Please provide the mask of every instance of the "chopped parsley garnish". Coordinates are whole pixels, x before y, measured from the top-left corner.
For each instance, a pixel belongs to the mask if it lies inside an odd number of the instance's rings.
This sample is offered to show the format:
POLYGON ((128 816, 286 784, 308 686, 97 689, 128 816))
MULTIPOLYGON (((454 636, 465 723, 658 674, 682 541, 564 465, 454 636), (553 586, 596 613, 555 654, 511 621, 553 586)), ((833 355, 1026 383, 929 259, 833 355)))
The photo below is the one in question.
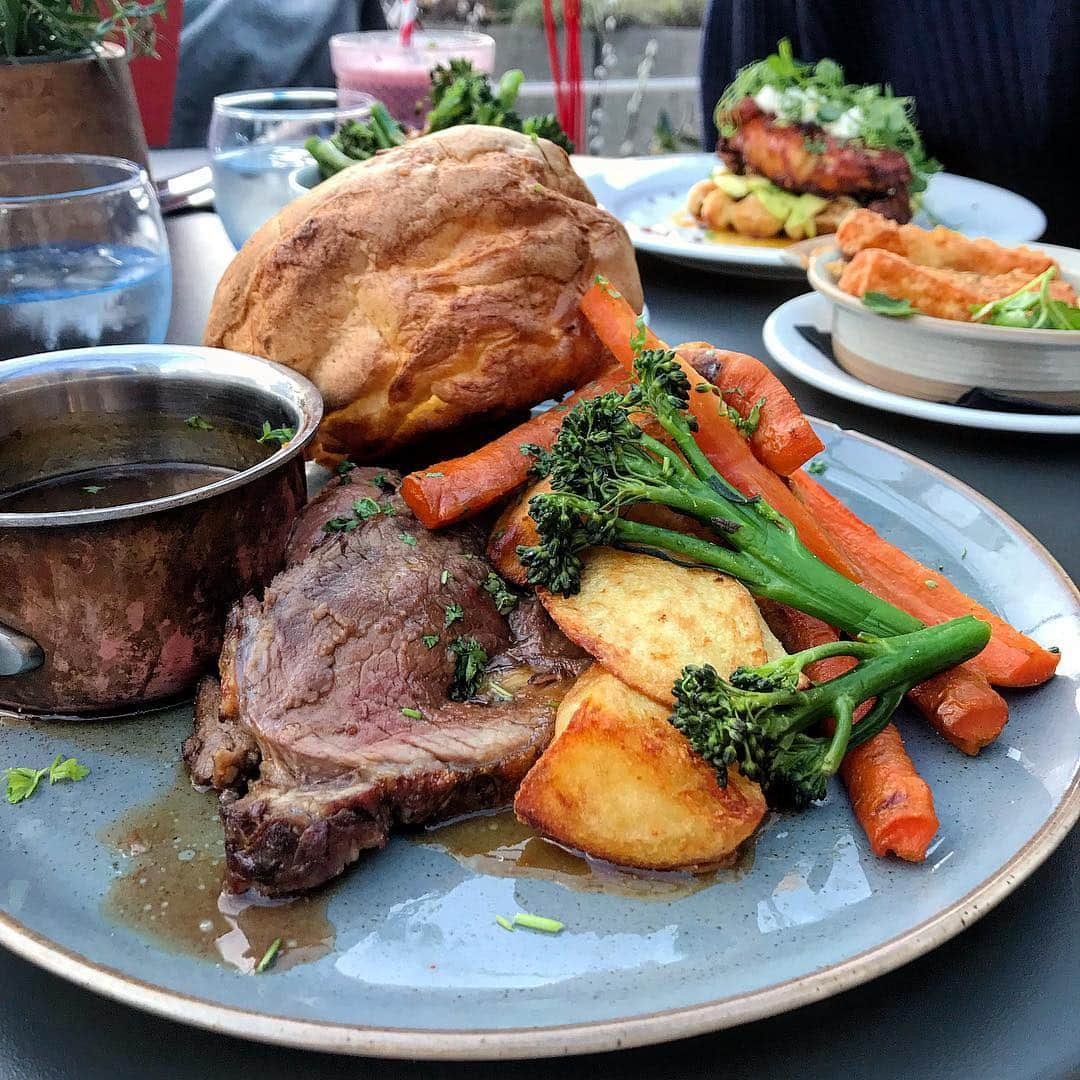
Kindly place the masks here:
POLYGON ((491 695, 503 701, 508 701, 513 700, 514 695, 499 683, 492 681, 488 682, 488 689, 491 695))
POLYGON ((443 569, 440 575, 440 581, 443 586, 447 585, 451 577, 449 569, 443 569))
POLYGON ((354 515, 352 516, 339 516, 331 518, 323 524, 323 530, 328 533, 337 532, 350 532, 359 526, 361 520, 354 515))
POLYGON ((352 508, 355 515, 361 520, 366 520, 379 514, 382 508, 375 500, 369 497, 364 497, 354 501, 352 508))
POLYGON ((450 699, 456 701, 465 701, 473 697, 476 693, 483 675, 488 659, 487 653, 474 637, 457 637, 449 646, 449 651, 455 658, 455 669, 448 693, 450 699))
POLYGON ((828 469, 828 462, 821 460, 815 460, 806 466, 806 471, 812 475, 821 475, 828 469))
POLYGON ((50 785, 63 781, 79 781, 89 774, 89 768, 77 762, 75 758, 64 759, 62 755, 57 755, 51 765, 41 769, 22 767, 9 768, 4 770, 7 783, 6 796, 9 803, 13 805, 23 801, 33 795, 42 779, 47 777, 50 785))
POLYGON ((612 286, 609 280, 603 274, 596 274, 594 278, 594 283, 604 292, 613 299, 618 299, 622 298, 622 294, 612 286))
POLYGON ((396 491, 396 486, 386 478, 385 474, 380 472, 371 479, 371 483, 385 494, 394 494, 396 491))
POLYGON ((262 427, 261 433, 257 438, 257 443, 265 443, 276 441, 279 445, 283 445, 291 440, 295 437, 295 429, 285 426, 277 428, 271 428, 269 421, 264 421, 262 427))
POLYGON ((446 475, 442 472, 438 471, 430 471, 425 474, 427 478, 442 478, 446 475))
POLYGON ((428 649, 434 648, 440 640, 438 635, 434 634, 427 635, 424 635, 421 640, 428 649))
POLYGON ((804 147, 809 154, 818 155, 825 153, 828 149, 828 144, 822 140, 808 137, 804 137, 804 147))
POLYGON ((880 292, 868 291, 861 298, 864 305, 876 313, 890 317, 905 318, 918 314, 907 298, 897 299, 880 292))
POLYGON ((643 316, 639 314, 635 320, 635 330, 630 339, 630 345, 635 352, 643 350, 646 346, 648 334, 648 330, 643 316))
POLYGON ((101 492, 105 488, 101 485, 95 485, 94 484, 83 486, 82 490, 87 493, 92 495, 101 492))
POLYGON ((352 461, 345 459, 338 463, 335 470, 336 475, 339 477, 339 484, 344 485, 351 483, 351 479, 348 474, 357 467, 352 461))
POLYGON ((513 932, 514 928, 513 923, 502 915, 495 915, 495 923, 507 931, 513 932))
POLYGON ((417 540, 415 536, 405 532, 398 533, 398 539, 407 545, 415 547, 417 544, 417 540))
POLYGON ((279 937, 272 942, 256 966, 254 970, 256 974, 261 974, 267 970, 273 963, 282 945, 282 939, 279 937))
POLYGON ((185 425, 194 430, 206 431, 213 430, 213 424, 199 415, 195 414, 185 419, 185 425))
POLYGON ((520 912, 514 916, 513 923, 515 927, 519 926, 548 933, 558 933, 564 928, 564 924, 558 920, 520 912))
POLYGON ((938 587, 938 583, 934 580, 928 578, 925 582, 926 587, 931 589, 935 589, 938 587))
POLYGON ((493 571, 488 575, 483 584, 484 589, 492 596, 493 603, 500 614, 506 615, 516 606, 520 599, 519 594, 511 590, 503 578, 493 571))
POLYGON ((419 709, 406 707, 401 707, 400 712, 402 715, 412 719, 423 719, 423 714, 419 709))
POLYGON ((464 615, 463 609, 461 605, 457 603, 453 603, 445 607, 444 612, 444 627, 448 628, 456 621, 462 620, 464 615))

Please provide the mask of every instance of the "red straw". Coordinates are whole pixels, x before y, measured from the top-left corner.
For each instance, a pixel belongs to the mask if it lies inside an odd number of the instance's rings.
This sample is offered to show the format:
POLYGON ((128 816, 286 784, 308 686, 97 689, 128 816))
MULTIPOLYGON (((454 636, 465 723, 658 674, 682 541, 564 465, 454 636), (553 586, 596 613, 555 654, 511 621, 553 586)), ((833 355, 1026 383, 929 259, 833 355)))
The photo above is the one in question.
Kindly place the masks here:
POLYGON ((402 11, 399 35, 400 44, 404 48, 410 47, 417 19, 418 0, 404 0, 402 11))
POLYGON ((542 0, 542 6, 549 61, 554 86, 555 110, 559 122, 575 146, 580 146, 584 130, 584 103, 580 38, 580 0, 563 0, 566 64, 565 77, 561 66, 557 31, 553 8, 553 0, 542 0))
POLYGON ((554 16, 552 0, 542 0, 545 34, 548 50, 549 64, 553 78, 556 115, 561 125, 565 126, 566 116, 564 104, 564 91, 558 47, 556 24, 554 16))

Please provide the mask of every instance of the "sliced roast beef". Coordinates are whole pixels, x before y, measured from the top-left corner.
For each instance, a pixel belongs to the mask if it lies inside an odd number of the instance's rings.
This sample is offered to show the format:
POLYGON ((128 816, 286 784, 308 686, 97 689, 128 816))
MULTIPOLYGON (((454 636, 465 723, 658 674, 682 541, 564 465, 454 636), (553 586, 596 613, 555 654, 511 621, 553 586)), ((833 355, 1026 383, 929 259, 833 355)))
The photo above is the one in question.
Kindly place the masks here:
POLYGON ((418 823, 503 804, 550 740, 558 689, 547 684, 581 670, 583 659, 530 597, 508 619, 499 614, 484 584, 492 569, 482 556, 483 536, 472 524, 431 533, 420 526, 396 492, 396 474, 359 469, 331 482, 300 516, 290 543, 288 566, 267 588, 261 601, 249 596, 231 614, 222 656, 220 692, 201 690, 195 732, 185 745, 185 757, 196 781, 230 789, 222 801, 229 888, 281 895, 311 888, 338 874, 365 849, 383 846, 394 823, 418 823), (484 651, 495 683, 480 683, 469 701, 449 700, 459 660, 453 644, 460 640, 484 651))

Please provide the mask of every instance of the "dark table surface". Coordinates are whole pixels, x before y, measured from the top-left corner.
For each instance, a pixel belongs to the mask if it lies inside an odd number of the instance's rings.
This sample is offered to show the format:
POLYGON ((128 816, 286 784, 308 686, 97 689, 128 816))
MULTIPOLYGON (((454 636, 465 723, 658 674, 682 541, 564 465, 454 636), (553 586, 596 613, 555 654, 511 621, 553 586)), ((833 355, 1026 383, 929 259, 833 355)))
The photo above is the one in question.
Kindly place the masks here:
MULTIPOLYGON (((746 1080, 801 1077, 947 1078, 1080 1078, 1080 830, 1075 830, 1024 885, 962 935, 900 970, 826 1001, 744 1027, 669 1045, 565 1061, 453 1065, 337 1058, 250 1043, 173 1024, 80 990, 0 949, 0 1080, 35 1080, 144 1077, 179 1078, 256 1075, 265 1080, 379 1077, 384 1080, 421 1078, 657 1078, 738 1076, 746 1080)), ((894 444, 952 473, 996 502, 1039 538, 1075 580, 1080 578, 1080 440, 984 432, 943 426, 869 410, 829 396, 785 376, 807 412, 894 444)), ((767 283, 710 275, 643 258, 642 272, 654 327, 668 341, 704 339, 766 359, 760 327, 772 308, 804 289, 799 283, 767 283)), ((233 250, 213 213, 196 212, 169 219, 176 286, 170 341, 199 341, 214 286, 233 250)), ((192 156, 173 154, 158 167, 162 176, 185 167, 192 156)))

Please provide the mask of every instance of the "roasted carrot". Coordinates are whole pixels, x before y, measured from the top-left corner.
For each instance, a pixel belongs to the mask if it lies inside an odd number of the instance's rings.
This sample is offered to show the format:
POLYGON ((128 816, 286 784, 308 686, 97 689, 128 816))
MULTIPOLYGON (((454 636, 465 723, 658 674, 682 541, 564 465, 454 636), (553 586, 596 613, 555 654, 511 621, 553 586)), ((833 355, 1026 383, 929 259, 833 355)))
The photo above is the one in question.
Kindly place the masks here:
POLYGON ((922 862, 939 825, 930 788, 920 776, 905 749, 896 725, 889 724, 873 738, 849 751, 841 766, 841 774, 847 789, 854 813, 865 831, 874 854, 880 857, 891 852, 903 860, 922 862))
MULTIPOLYGON (((691 392, 689 406, 698 423, 696 441, 715 469, 745 495, 760 495, 776 510, 789 519, 805 546, 836 570, 850 577, 852 570, 836 546, 778 476, 756 459, 746 441, 712 395, 691 392)), ((606 286, 594 285, 585 295, 581 308, 600 339, 628 371, 633 371, 634 352, 630 339, 635 332, 637 315, 623 297, 606 286)), ((668 347, 650 331, 645 328, 645 345, 650 348, 664 349, 668 347)), ((679 361, 693 387, 701 380, 693 367, 680 357, 679 361)))
POLYGON ((802 502, 844 554, 864 587, 927 623, 937 623, 969 613, 992 624, 992 636, 988 646, 968 663, 996 686, 1034 686, 1046 681, 1054 674, 1060 658, 1021 633, 951 584, 942 574, 932 571, 887 542, 804 471, 798 471, 788 479, 802 502))
POLYGON ((554 408, 532 418, 470 454, 438 463, 407 475, 402 482, 401 494, 426 529, 437 529, 477 515, 504 498, 527 481, 532 460, 520 450, 523 444, 532 444, 551 449, 568 408, 577 402, 628 385, 627 376, 621 368, 614 368, 579 390, 554 408))
POLYGON ((969 662, 942 672, 912 689, 906 697, 947 741, 965 753, 973 755, 1000 735, 1008 719, 1008 704, 990 685, 985 675, 969 662))
MULTIPOLYGON (((902 739, 895 725, 889 724, 869 741, 848 751, 841 766, 840 774, 849 795, 855 816, 866 833, 874 853, 880 857, 890 852, 907 861, 922 861, 939 824, 934 808, 932 793, 904 749, 902 739)), ((759 600, 759 606, 766 621, 786 649, 793 652, 837 640, 836 632, 823 621, 781 604, 759 600)), ((834 657, 809 665, 805 673, 815 683, 827 681, 849 671, 856 661, 846 657, 834 657)))
POLYGON ((726 405, 735 410, 743 420, 750 420, 757 413, 758 422, 748 437, 751 449, 760 462, 781 476, 787 476, 823 450, 824 446, 787 388, 761 361, 747 354, 716 348, 706 343, 694 342, 676 346, 675 351, 690 363, 698 373, 716 387, 726 405))
MULTIPOLYGON (((781 475, 788 475, 822 450, 823 445, 787 388, 761 361, 742 353, 714 349, 711 361, 718 362, 720 378, 702 371, 697 364, 690 364, 718 387, 725 403, 735 409, 746 420, 756 405, 763 400, 756 428, 750 436, 750 444, 755 455, 769 468, 781 475)), ((631 337, 637 330, 637 316, 627 301, 608 286, 596 282, 586 293, 581 303, 582 310, 600 339, 627 369, 632 369, 633 355, 631 337)), ((666 348, 662 341, 646 327, 644 344, 646 348, 666 348)), ((703 343, 692 343, 686 351, 701 349, 703 343)))

